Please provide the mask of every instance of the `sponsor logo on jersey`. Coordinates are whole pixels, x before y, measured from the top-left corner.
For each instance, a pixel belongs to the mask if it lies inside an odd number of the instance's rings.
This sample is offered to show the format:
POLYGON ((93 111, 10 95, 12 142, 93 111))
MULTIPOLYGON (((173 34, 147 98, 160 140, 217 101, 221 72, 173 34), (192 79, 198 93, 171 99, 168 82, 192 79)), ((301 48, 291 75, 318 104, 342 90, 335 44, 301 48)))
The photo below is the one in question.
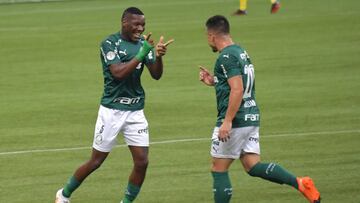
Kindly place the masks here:
POLYGON ((256 106, 256 104, 255 100, 247 100, 249 101, 245 101, 244 106, 244 108, 247 108, 256 106))
POLYGON ((214 83, 217 84, 219 82, 217 77, 215 76, 212 78, 214 79, 214 83))
POLYGON ((224 54, 223 57, 225 58, 229 58, 229 54, 224 54))
POLYGON ((259 114, 245 114, 245 116, 244 120, 246 121, 250 120, 251 121, 259 121, 259 116, 260 118, 259 114))
POLYGON ((126 56, 127 55, 126 50, 127 49, 123 50, 125 51, 119 50, 119 54, 122 54, 126 56))
POLYGON ((112 102, 118 103, 130 105, 131 104, 139 103, 141 98, 140 97, 132 98, 123 97, 119 97, 113 100, 115 101, 112 102))
POLYGON ((115 41, 115 45, 118 46, 119 46, 122 41, 120 38, 116 43, 115 41))
POLYGON ((248 60, 246 59, 250 58, 247 52, 245 50, 244 52, 240 54, 240 58, 243 60, 248 60))
POLYGON ((116 56, 115 52, 111 51, 109 51, 106 55, 107 60, 111 60, 110 61, 115 59, 116 56))

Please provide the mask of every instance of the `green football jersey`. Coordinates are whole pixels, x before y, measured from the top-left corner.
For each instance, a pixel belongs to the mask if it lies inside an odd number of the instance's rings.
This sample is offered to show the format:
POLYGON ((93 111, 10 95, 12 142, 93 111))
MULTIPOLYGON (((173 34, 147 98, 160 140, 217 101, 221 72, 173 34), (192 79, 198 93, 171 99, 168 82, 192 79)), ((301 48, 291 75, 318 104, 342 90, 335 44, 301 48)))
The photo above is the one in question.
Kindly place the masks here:
POLYGON ((214 78, 217 102, 217 106, 218 114, 217 119, 216 126, 220 127, 225 117, 228 106, 230 93, 230 87, 228 83, 228 79, 234 76, 241 76, 243 83, 243 97, 240 106, 232 123, 232 127, 259 126, 260 122, 260 116, 259 109, 256 103, 255 96, 255 80, 254 67, 246 51, 237 45, 231 45, 224 48, 217 59, 214 70, 214 78))
POLYGON ((101 100, 101 105, 114 109, 134 111, 144 109, 145 92, 142 86, 140 78, 144 68, 144 64, 153 63, 155 62, 155 55, 153 50, 149 53, 142 63, 140 63, 132 73, 121 81, 113 77, 110 71, 110 64, 127 63, 135 57, 142 45, 145 39, 142 39, 137 42, 130 42, 121 38, 121 34, 119 32, 109 36, 101 43, 100 50, 101 51, 100 56, 102 64, 104 80, 104 91, 101 100))

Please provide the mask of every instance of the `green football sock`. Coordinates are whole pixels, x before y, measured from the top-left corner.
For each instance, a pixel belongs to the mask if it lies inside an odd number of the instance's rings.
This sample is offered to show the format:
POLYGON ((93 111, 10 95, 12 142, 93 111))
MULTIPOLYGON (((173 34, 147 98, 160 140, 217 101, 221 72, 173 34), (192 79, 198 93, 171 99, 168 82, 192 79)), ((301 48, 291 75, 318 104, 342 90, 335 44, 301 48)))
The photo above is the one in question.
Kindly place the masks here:
POLYGON ((259 177, 276 183, 282 184, 286 184, 292 186, 298 190, 298 186, 297 182, 296 177, 280 166, 274 163, 262 163, 258 162, 255 166, 254 165, 248 173, 250 175, 255 177, 259 177))
POLYGON ((81 182, 80 182, 73 176, 72 176, 64 187, 63 190, 62 195, 68 198, 69 198, 74 191, 80 186, 81 182))
POLYGON ((129 182, 127 188, 125 192, 125 196, 123 200, 123 203, 131 203, 137 196, 140 191, 140 187, 133 184, 129 182))
POLYGON ((214 197, 215 203, 229 203, 232 195, 232 188, 228 173, 227 171, 225 172, 212 172, 213 180, 213 187, 214 197))

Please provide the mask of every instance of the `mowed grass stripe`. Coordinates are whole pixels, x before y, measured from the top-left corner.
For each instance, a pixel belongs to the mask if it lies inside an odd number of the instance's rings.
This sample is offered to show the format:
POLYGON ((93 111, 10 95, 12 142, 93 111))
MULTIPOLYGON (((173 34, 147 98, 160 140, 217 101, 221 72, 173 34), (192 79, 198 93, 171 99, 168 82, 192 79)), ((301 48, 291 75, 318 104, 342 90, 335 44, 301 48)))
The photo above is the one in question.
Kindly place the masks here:
MULTIPOLYGON (((299 136, 320 135, 337 135, 353 133, 360 133, 360 129, 355 129, 353 130, 348 130, 330 131, 310 132, 296 133, 274 134, 267 135, 263 135, 262 138, 269 138, 286 137, 299 136)), ((16 151, 8 152, 2 152, 1 151, 0 156, 10 155, 23 154, 36 153, 51 152, 72 151, 82 150, 86 149, 90 149, 92 147, 73 147, 71 148, 60 148, 54 149, 32 150, 16 151)), ((208 141, 211 139, 208 137, 206 138, 200 138, 178 139, 170 140, 158 141, 150 142, 150 145, 163 144, 168 144, 184 142, 199 141, 208 141)), ((116 145, 115 148, 124 147, 128 146, 124 144, 120 144, 122 145, 116 145)))

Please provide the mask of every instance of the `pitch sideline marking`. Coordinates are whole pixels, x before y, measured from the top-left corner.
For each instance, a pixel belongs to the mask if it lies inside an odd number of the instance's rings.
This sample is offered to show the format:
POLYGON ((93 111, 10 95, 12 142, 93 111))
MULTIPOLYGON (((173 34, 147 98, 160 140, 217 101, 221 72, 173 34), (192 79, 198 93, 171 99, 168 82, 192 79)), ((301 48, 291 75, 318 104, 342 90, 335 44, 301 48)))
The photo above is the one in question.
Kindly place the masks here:
MULTIPOLYGON (((331 131, 310 132, 298 133, 272 134, 266 135, 261 136, 262 139, 267 138, 288 137, 299 136, 320 135, 332 135, 346 133, 360 133, 360 129, 357 129, 353 130, 331 131)), ((38 153, 47 152, 70 151, 82 150, 86 149, 90 149, 93 147, 74 147, 72 148, 64 148, 52 149, 34 150, 14 151, 6 152, 2 152, 1 151, 0 156, 10 155, 21 154, 38 153)), ((209 141, 212 139, 208 138, 191 138, 187 139, 181 139, 169 140, 150 142, 150 145, 163 144, 167 144, 184 142, 199 141, 209 141)), ((117 145, 113 148, 125 147, 128 145, 122 144, 121 145, 117 145)))

